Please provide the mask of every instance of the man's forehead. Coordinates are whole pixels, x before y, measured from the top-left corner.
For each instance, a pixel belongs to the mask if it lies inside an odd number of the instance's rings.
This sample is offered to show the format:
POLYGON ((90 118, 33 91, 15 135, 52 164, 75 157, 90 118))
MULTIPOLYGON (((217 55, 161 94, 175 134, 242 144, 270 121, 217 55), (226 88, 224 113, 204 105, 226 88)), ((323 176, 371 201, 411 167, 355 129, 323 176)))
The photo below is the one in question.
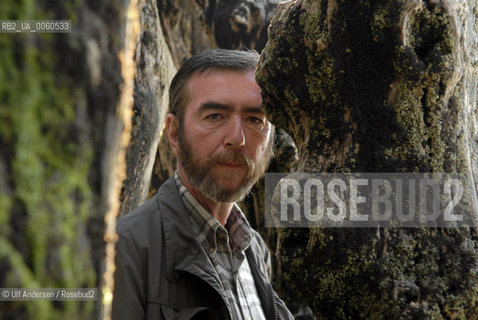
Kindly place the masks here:
MULTIPOLYGON (((197 91, 194 93, 204 93, 201 90, 203 85, 211 85, 211 82, 220 85, 226 84, 225 85, 234 89, 233 84, 230 83, 230 81, 235 81, 229 77, 230 75, 243 77, 247 77, 250 83, 254 83, 260 94, 260 88, 257 83, 255 77, 255 70, 235 70, 220 68, 209 68, 203 71, 198 70, 191 75, 186 83, 185 88, 185 93, 191 98, 192 91, 197 91), (223 74, 225 78, 221 78, 223 74)), ((262 102, 262 96, 261 99, 262 102)))

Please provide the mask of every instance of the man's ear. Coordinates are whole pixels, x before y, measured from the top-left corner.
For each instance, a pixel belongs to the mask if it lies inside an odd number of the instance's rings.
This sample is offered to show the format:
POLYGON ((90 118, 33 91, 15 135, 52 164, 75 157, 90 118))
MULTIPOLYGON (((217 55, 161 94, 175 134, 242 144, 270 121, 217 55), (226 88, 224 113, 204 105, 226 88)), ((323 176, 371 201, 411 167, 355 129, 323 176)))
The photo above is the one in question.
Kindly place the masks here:
POLYGON ((165 124, 167 133, 168 133, 169 142, 171 147, 177 156, 178 140, 178 130, 179 124, 177 119, 175 115, 170 113, 169 113, 166 118, 165 124))

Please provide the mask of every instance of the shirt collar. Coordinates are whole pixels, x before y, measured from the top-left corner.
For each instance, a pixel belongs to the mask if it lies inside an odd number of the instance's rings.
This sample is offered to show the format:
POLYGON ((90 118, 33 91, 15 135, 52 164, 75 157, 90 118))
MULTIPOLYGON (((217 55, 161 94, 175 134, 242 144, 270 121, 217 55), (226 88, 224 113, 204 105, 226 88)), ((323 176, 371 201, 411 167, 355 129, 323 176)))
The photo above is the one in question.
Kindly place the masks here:
POLYGON ((183 184, 177 173, 175 173, 176 184, 178 188, 183 202, 187 210, 192 223, 193 229, 197 238, 206 251, 212 252, 218 249, 218 241, 229 242, 230 247, 233 252, 237 250, 242 252, 248 248, 253 238, 253 232, 247 220, 238 205, 234 203, 233 207, 224 227, 200 204, 183 184))

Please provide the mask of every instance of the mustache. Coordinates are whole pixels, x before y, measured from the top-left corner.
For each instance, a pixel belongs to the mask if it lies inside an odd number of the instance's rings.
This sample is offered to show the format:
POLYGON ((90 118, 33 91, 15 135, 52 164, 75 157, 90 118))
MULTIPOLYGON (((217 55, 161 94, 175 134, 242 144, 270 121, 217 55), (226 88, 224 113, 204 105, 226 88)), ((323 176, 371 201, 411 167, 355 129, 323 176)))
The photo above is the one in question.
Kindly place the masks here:
POLYGON ((245 153, 241 151, 237 151, 229 150, 222 154, 217 156, 215 156, 207 161, 207 165, 211 167, 216 164, 233 165, 238 165, 246 167, 251 170, 254 166, 254 163, 252 159, 245 154, 245 153))

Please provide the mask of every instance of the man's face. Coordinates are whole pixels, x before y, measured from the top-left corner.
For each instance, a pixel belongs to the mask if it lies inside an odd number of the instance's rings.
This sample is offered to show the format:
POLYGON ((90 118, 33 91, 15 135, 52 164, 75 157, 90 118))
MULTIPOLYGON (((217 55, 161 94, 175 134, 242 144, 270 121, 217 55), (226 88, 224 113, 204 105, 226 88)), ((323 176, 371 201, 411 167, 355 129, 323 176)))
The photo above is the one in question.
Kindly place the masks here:
POLYGON ((177 151, 179 164, 184 170, 190 185, 212 200, 220 202, 232 202, 242 200, 250 189, 264 173, 272 156, 271 126, 262 110, 261 104, 262 100, 260 90, 255 80, 254 71, 242 72, 220 69, 211 69, 201 73, 197 73, 188 81, 188 88, 190 99, 184 113, 184 121, 178 131, 178 139, 179 145, 177 151))

